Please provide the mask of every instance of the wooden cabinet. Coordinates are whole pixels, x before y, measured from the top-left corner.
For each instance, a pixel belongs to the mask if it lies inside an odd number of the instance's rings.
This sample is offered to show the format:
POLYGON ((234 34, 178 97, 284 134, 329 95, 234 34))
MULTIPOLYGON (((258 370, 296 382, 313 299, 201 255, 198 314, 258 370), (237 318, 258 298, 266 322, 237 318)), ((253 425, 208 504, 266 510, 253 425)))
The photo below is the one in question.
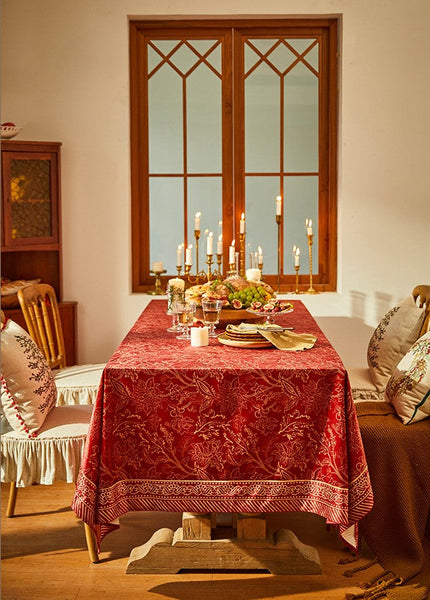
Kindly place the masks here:
MULTIPOLYGON (((2 192, 1 212, 2 222, 1 237, 2 277, 13 280, 41 278, 43 282, 51 284, 55 290, 59 301, 65 338, 68 339, 69 351, 66 356, 68 364, 75 362, 75 306, 71 312, 70 305, 63 309, 62 305, 76 303, 63 303, 62 281, 61 230, 61 194, 60 165, 61 143, 55 142, 32 142, 8 140, 2 140, 1 148, 2 192)), ((18 321, 18 309, 5 310, 6 315, 18 321)))

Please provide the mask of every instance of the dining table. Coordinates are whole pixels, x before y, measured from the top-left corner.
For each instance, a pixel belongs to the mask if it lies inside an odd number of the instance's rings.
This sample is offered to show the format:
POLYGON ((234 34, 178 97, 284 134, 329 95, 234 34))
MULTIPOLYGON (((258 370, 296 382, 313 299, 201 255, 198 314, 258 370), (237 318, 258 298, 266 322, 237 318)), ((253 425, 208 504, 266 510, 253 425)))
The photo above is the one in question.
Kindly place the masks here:
MULTIPOLYGON (((94 408, 72 505, 75 514, 93 529, 99 547, 106 534, 120 526, 119 518, 131 511, 183 512, 182 527, 174 532, 164 527, 132 551, 126 572, 177 572, 182 568, 252 568, 261 565, 273 573, 322 572, 318 556, 287 530, 268 532, 265 526, 267 513, 307 512, 322 516, 328 525, 336 526, 344 543, 356 550, 358 542, 358 523, 373 507, 373 494, 348 376, 340 357, 302 301, 292 299, 293 311, 276 317, 276 324, 317 338, 312 348, 300 351, 281 350, 274 347, 247 347, 221 344, 219 338, 211 338, 207 346, 196 347, 167 330, 172 323, 165 298, 151 300, 105 366, 94 408), (227 540, 215 534, 218 521, 231 517, 232 536, 227 540)), ((226 324, 220 323, 216 331, 221 334, 226 324)))

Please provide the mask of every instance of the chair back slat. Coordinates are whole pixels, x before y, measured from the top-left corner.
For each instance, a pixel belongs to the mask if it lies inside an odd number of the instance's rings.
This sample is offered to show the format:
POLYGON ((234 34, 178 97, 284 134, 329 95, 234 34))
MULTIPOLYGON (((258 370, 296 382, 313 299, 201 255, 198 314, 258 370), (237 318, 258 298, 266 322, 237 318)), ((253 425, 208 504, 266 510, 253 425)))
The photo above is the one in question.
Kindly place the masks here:
POLYGON ((55 291, 49 284, 33 284, 23 289, 18 292, 18 298, 29 333, 42 352, 45 358, 52 369, 59 368, 64 368, 66 364, 65 347, 60 315, 57 301, 55 291))

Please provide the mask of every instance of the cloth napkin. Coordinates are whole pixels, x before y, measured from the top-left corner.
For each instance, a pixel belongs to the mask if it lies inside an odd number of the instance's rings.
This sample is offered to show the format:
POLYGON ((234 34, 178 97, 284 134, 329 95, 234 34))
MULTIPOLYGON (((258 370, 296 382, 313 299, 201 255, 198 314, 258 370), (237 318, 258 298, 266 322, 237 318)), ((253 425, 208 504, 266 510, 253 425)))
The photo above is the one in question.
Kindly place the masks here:
POLYGON ((278 332, 263 330, 259 329, 259 333, 266 339, 272 343, 275 347, 281 350, 294 351, 300 351, 312 348, 318 338, 310 334, 298 334, 288 331, 278 332))

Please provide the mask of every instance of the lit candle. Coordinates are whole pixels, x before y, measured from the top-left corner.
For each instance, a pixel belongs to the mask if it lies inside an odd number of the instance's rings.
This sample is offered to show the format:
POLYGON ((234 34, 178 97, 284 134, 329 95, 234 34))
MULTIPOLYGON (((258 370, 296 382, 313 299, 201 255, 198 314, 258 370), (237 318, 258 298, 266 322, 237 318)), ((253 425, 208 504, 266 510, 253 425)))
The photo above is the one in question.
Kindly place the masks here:
POLYGON ((313 234, 312 223, 312 219, 306 219, 306 221, 307 235, 311 235, 313 234))
POLYGON ((192 264, 192 244, 190 244, 186 250, 186 258, 185 263, 187 266, 191 266, 192 264))
POLYGON ((245 233, 245 215, 246 214, 242 213, 240 223, 240 233, 243 234, 245 233))
POLYGON ((258 246, 258 263, 259 265, 263 264, 263 256, 262 247, 260 246, 258 246))
POLYGON ((179 244, 177 250, 177 259, 176 264, 178 267, 182 265, 182 244, 179 244))
POLYGON ((154 273, 158 272, 162 272, 163 270, 163 263, 161 262, 155 262, 153 263, 152 264, 152 270, 154 273))
POLYGON ((220 234, 218 238, 217 247, 217 254, 222 254, 223 249, 222 234, 220 234))
POLYGON ((276 215, 279 216, 282 214, 282 198, 279 194, 276 198, 276 215))
POLYGON ((229 248, 229 264, 235 264, 235 240, 233 240, 229 248))
POLYGON ((298 267, 300 266, 300 249, 297 247, 295 251, 295 266, 298 267))
POLYGON ((221 219, 218 223, 218 233, 219 235, 222 234, 222 221, 221 219))
POLYGON ((213 232, 209 232, 207 239, 207 255, 212 255, 213 253, 213 232))
POLYGON ((199 211, 200 212, 196 212, 194 222, 194 228, 196 231, 200 230, 200 222, 201 212, 199 211))

